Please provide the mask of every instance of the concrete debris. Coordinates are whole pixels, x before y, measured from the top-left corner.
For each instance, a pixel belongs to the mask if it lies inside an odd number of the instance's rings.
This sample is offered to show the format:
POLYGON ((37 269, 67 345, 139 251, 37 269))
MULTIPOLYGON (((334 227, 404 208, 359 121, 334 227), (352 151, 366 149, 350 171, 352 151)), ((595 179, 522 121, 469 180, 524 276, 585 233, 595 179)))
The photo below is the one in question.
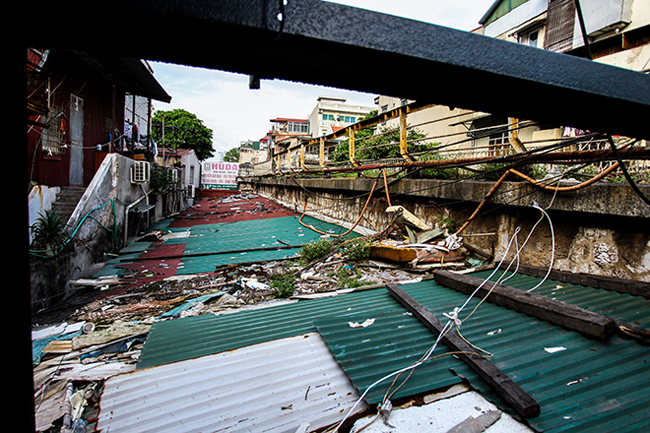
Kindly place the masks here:
POLYGON ((475 418, 472 415, 448 431, 447 433, 479 433, 483 432, 497 421, 501 417, 502 413, 500 410, 491 410, 475 418))

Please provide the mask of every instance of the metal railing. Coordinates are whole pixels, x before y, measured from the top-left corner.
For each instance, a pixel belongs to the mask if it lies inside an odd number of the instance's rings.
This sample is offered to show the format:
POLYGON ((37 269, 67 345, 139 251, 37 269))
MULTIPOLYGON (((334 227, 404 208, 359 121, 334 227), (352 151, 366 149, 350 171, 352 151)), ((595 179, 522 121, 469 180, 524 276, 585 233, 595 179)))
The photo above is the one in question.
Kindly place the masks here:
MULTIPOLYGON (((254 175, 260 177, 268 176, 306 174, 317 176, 323 174, 361 172, 370 176, 378 170, 385 170, 388 176, 396 175, 407 167, 459 167, 475 171, 486 164, 494 163, 509 164, 525 163, 569 166, 588 165, 590 171, 596 174, 608 168, 616 161, 608 137, 601 134, 588 134, 544 140, 521 142, 518 133, 521 129, 536 126, 535 122, 510 119, 506 123, 434 136, 420 133, 417 127, 429 123, 442 122, 461 116, 477 117, 482 113, 465 112, 458 115, 432 119, 414 126, 407 125, 407 115, 433 106, 411 103, 368 119, 364 119, 330 135, 303 140, 278 151, 267 160, 254 165, 254 175), (378 126, 392 119, 399 119, 399 126, 376 131, 378 126), (394 155, 389 157, 366 158, 374 153, 394 155), (374 134, 358 134, 369 128, 374 128, 374 134), (382 136, 393 138, 381 140, 382 136)), ((634 140, 626 137, 613 137, 613 143, 619 148, 629 171, 644 176, 648 176, 650 152, 645 141, 634 140)))

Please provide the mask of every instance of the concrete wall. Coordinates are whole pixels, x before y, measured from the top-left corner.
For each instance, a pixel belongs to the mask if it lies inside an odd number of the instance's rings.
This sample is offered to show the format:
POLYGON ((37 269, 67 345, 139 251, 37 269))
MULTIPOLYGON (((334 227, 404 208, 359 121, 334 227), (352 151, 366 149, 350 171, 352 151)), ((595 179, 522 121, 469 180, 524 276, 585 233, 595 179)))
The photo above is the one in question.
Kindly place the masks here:
MULTIPOLYGON (((30 191, 28 198, 28 223, 30 227, 36 222, 40 215, 52 210, 52 205, 56 200, 57 194, 61 191, 61 187, 52 187, 44 185, 35 185, 30 191)), ((29 237, 30 242, 34 239, 30 230, 29 237)))
POLYGON ((184 203, 179 197, 145 193, 149 191, 149 184, 132 184, 130 178, 130 170, 134 163, 132 159, 113 153, 106 156, 67 224, 66 229, 74 239, 62 253, 50 258, 31 257, 30 265, 31 288, 33 311, 46 307, 62 299, 67 293, 69 282, 82 276, 95 264, 105 262, 107 258, 106 254, 114 254, 124 247, 127 239, 125 229, 129 231, 128 236, 135 235, 134 229, 146 229, 149 224, 181 210, 184 203), (139 220, 139 216, 132 214, 127 218, 128 210, 138 205, 143 206, 148 203, 155 204, 156 208, 151 210, 150 217, 139 220))
MULTIPOLYGON (((553 258, 555 269, 645 281, 650 281, 650 233, 647 229, 650 207, 643 203, 627 184, 597 183, 579 190, 554 194, 548 191, 540 190, 525 182, 509 181, 502 184, 477 217, 462 233, 465 242, 500 260, 511 237, 519 226, 518 241, 521 245, 540 218, 544 218, 537 226, 521 254, 522 263, 532 266, 547 267, 553 258), (541 211, 533 207, 534 202, 546 210, 551 220, 555 237, 555 248, 553 256, 551 227, 541 211)), ((253 188, 256 192, 284 203, 301 213, 307 196, 307 212, 350 227, 358 218, 368 196, 360 196, 370 191, 374 181, 369 179, 258 179, 256 183, 242 182, 241 187, 253 188)), ((456 229, 467 220, 495 183, 487 181, 467 181, 459 182, 405 179, 389 186, 391 205, 401 205, 432 227, 444 219, 453 220, 456 229)), ((385 210, 389 203, 381 180, 358 227, 360 233, 369 233, 382 230, 391 221, 385 210)), ((650 196, 650 186, 639 186, 645 195, 650 196)))

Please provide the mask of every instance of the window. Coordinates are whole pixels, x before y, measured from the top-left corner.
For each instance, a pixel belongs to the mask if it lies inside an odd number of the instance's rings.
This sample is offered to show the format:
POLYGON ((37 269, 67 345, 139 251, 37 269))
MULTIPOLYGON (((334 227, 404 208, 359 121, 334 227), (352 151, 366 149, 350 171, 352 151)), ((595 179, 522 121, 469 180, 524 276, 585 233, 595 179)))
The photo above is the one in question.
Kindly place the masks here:
POLYGON ((574 30, 575 10, 575 4, 574 0, 549 0, 548 4, 547 23, 545 41, 545 48, 548 50, 563 52, 571 49, 574 30))
POLYGON ((332 114, 323 114, 323 120, 334 120, 334 115, 332 114))
POLYGON ((42 144, 44 155, 50 157, 59 155, 63 153, 65 132, 67 128, 67 122, 63 115, 63 110, 59 107, 53 106, 51 108, 46 121, 45 122, 49 127, 43 130, 42 144))
POLYGON ((537 28, 518 35, 518 42, 529 46, 537 48, 541 48, 541 44, 539 39, 540 35, 540 30, 541 29, 537 28))
POLYGON ((538 45, 539 31, 534 31, 530 33, 529 32, 528 37, 527 44, 530 46, 534 47, 538 47, 538 45))
POLYGON ((499 156, 507 154, 510 146, 508 138, 508 131, 490 134, 488 141, 489 151, 488 150, 489 156, 499 156))
POLYGON ((309 128, 308 123, 296 122, 288 122, 287 129, 290 132, 303 133, 307 133, 309 132, 309 128))
POLYGON ((343 122, 350 123, 355 123, 355 117, 351 116, 344 116, 340 115, 339 117, 338 115, 338 120, 343 122))

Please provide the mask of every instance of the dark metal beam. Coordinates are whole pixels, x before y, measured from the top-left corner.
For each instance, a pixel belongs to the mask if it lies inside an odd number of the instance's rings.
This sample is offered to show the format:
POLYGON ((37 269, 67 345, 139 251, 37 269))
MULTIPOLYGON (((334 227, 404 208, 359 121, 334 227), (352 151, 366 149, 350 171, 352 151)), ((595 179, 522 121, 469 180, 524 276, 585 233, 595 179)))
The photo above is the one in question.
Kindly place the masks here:
POLYGON ((266 15, 263 0, 106 0, 99 5, 76 1, 58 3, 37 1, 33 8, 27 39, 31 46, 73 48, 249 74, 264 79, 280 79, 414 99, 424 103, 440 104, 639 138, 650 138, 647 120, 650 116, 650 76, 578 58, 434 25, 315 0, 288 1, 282 34, 278 34, 277 1, 269 0, 266 15), (268 17, 268 27, 264 25, 264 16, 268 17))

